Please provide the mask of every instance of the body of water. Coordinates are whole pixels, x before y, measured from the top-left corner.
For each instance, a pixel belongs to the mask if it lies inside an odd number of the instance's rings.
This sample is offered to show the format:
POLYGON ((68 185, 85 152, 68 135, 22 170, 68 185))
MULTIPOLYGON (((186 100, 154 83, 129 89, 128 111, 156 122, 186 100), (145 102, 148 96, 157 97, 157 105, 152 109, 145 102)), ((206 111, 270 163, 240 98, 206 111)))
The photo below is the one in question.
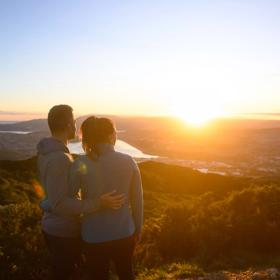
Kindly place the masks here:
POLYGON ((25 134, 29 134, 33 132, 25 131, 0 131, 0 133, 11 134, 23 134, 24 135, 25 134))
MULTIPOLYGON (((0 130, 0 133, 4 133, 8 134, 6 133, 15 134, 29 134, 33 132, 27 131, 12 131, 0 130)), ((0 125, 14 124, 18 122, 15 121, 0 121, 0 125)))
POLYGON ((207 173, 216 174, 224 176, 226 175, 226 172, 218 171, 209 170, 208 168, 196 168, 196 170, 202 173, 207 174, 207 173))
POLYGON ((16 121, 0 121, 0 124, 12 124, 16 123, 16 121))
MULTIPOLYGON (((157 156, 149 155, 148 155, 144 153, 138 149, 121 140, 117 140, 115 148, 116 151, 128 154, 134 158, 136 158, 147 159, 158 158, 157 156)), ((84 150, 83 150, 81 142, 77 142, 73 143, 69 143, 68 146, 68 147, 71 153, 78 154, 84 154, 84 150)))

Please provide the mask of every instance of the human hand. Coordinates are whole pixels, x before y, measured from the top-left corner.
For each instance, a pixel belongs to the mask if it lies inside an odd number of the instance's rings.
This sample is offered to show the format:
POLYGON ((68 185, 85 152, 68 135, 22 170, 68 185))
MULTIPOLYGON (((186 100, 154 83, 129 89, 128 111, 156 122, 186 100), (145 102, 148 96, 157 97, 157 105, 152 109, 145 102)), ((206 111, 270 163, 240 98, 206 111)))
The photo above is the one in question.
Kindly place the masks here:
POLYGON ((124 203, 126 199, 126 197, 124 194, 116 195, 116 190, 113 191, 108 193, 103 194, 100 198, 100 203, 102 208, 110 208, 116 210, 120 208, 121 208, 124 203))

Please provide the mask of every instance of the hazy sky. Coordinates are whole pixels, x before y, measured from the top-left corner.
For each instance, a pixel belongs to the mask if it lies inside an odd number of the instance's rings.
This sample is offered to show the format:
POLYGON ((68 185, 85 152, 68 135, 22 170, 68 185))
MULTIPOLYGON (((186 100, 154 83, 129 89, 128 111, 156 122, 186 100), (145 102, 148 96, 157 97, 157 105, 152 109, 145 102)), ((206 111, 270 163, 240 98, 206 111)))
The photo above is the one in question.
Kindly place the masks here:
POLYGON ((56 1, 0 0, 0 119, 2 111, 39 112, 45 113, 53 104, 66 103, 72 105, 77 113, 98 113, 150 115, 177 114, 186 116, 205 113, 206 115, 235 114, 242 112, 279 112, 280 108, 280 1, 258 0, 185 1, 170 0, 112 1, 54 0, 56 1))

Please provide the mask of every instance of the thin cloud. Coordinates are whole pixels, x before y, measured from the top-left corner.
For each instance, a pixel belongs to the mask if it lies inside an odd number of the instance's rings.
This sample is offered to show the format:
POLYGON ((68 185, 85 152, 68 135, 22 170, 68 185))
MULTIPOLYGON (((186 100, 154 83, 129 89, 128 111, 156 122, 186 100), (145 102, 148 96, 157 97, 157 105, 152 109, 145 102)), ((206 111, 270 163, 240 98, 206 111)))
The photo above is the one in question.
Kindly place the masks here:
POLYGON ((242 115, 257 115, 272 116, 280 116, 280 113, 245 113, 242 115))
POLYGON ((43 113, 38 113, 22 112, 17 112, 13 111, 15 112, 9 111, 0 111, 0 115, 40 115, 43 113))

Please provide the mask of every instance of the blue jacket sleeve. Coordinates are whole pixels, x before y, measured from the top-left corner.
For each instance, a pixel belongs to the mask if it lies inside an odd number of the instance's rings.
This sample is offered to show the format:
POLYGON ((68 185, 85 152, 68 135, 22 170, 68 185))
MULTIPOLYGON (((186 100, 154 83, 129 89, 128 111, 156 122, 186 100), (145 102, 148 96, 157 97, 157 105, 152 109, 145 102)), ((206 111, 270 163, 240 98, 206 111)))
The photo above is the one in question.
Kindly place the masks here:
POLYGON ((78 185, 76 189, 69 188, 69 173, 71 169, 71 163, 67 157, 62 155, 55 160, 50 162, 48 168, 46 184, 45 188, 47 192, 48 199, 42 202, 41 206, 44 210, 62 215, 73 215, 85 213, 90 213, 99 209, 99 201, 90 199, 84 200, 80 200, 75 197, 75 192, 79 187, 78 185))
POLYGON ((133 217, 135 225, 135 233, 140 233, 142 229, 143 219, 143 191, 142 186, 141 175, 138 167, 135 161, 133 159, 133 172, 131 180, 130 196, 130 200, 132 212, 133 217))

